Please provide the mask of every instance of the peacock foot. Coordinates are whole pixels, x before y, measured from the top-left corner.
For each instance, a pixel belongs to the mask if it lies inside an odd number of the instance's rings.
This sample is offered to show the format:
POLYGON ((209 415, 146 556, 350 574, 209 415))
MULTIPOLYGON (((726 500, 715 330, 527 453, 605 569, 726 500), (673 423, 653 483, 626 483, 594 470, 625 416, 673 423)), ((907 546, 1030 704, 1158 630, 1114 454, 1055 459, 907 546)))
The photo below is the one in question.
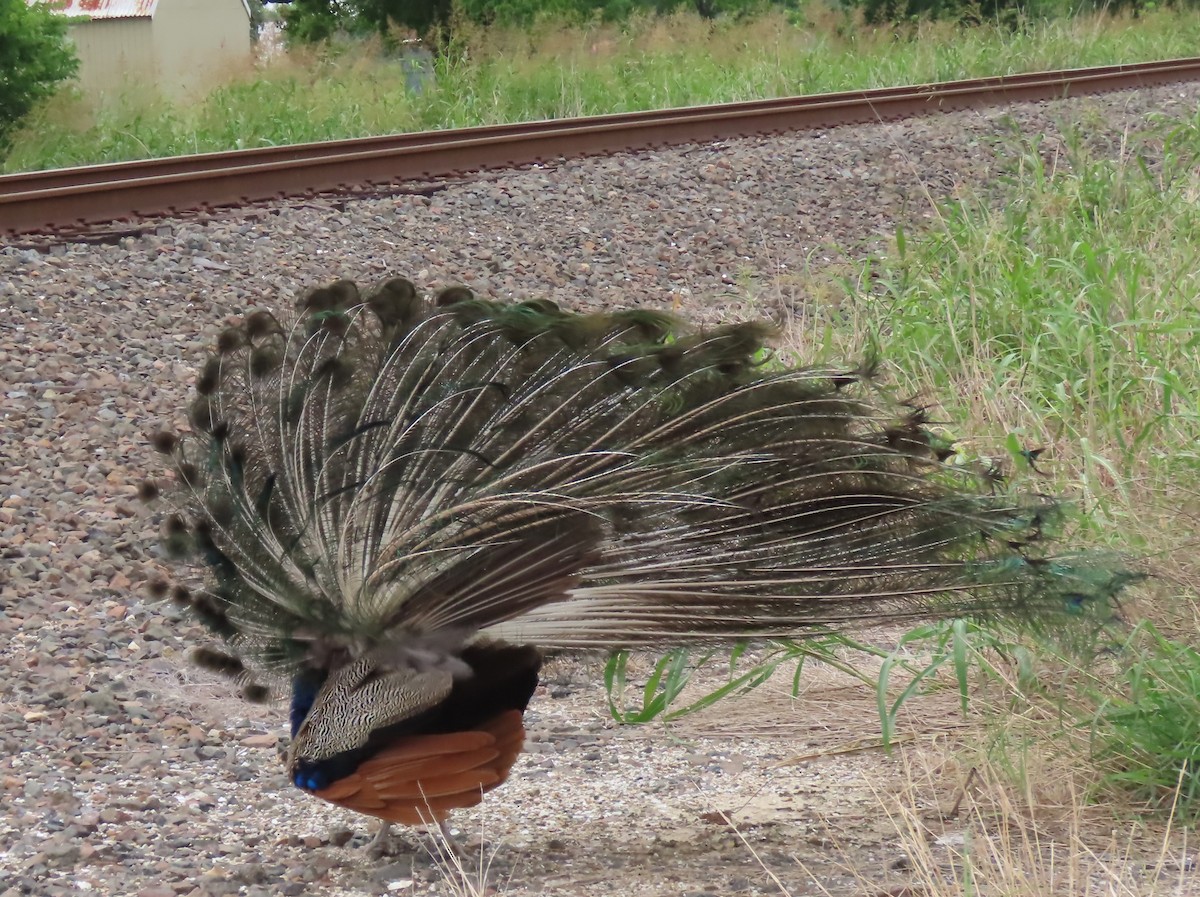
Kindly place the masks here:
POLYGON ((391 834, 391 823, 382 820, 375 836, 366 846, 366 850, 369 857, 377 859, 395 855, 396 845, 391 834))

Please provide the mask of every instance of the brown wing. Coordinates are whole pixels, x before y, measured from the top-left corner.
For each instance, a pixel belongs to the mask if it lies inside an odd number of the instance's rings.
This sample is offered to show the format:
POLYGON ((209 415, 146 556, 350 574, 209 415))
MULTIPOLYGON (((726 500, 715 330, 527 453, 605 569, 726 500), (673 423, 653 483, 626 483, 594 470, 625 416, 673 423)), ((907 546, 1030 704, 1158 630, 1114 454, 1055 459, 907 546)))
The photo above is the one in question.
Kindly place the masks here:
POLYGON ((476 730, 432 735, 418 735, 401 738, 361 764, 355 772, 314 793, 320 798, 355 811, 393 822, 415 825, 442 821, 452 809, 473 806, 481 801, 483 793, 501 784, 507 777, 523 746, 524 734, 521 711, 509 710, 494 717, 476 730))

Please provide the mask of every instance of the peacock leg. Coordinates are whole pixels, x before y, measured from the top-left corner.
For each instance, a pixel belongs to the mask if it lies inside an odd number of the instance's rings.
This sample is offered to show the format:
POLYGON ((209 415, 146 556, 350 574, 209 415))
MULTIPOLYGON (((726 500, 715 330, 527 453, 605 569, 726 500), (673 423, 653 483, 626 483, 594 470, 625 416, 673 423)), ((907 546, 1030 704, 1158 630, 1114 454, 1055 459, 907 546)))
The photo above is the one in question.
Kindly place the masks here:
POLYGON ((393 845, 391 835, 391 823, 387 821, 381 821, 380 827, 374 838, 367 846, 368 854, 373 857, 378 858, 391 855, 393 849, 393 845))
POLYGON ((438 822, 439 831, 448 851, 460 860, 465 859, 465 852, 461 845, 453 835, 446 819, 443 819, 438 822))

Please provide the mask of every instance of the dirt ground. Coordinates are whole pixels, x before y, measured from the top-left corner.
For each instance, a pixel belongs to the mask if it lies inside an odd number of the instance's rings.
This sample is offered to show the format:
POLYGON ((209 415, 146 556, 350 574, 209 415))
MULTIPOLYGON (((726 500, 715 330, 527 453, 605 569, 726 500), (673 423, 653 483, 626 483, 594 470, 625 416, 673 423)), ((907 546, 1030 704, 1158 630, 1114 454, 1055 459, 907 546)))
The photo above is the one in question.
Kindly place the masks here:
MULTIPOLYGON (((914 698, 901 713, 895 748, 883 750, 874 691, 819 663, 806 666, 800 694, 792 699, 789 675, 781 675, 758 690, 670 724, 616 725, 607 714, 600 662, 555 662, 529 713, 530 744, 511 781, 473 811, 460 811, 452 824, 469 857, 461 873, 452 862, 429 860, 430 840, 404 832, 391 859, 374 862, 351 847, 336 886, 338 895, 360 894, 374 884, 401 893, 665 897, 669 895, 856 895, 910 897, 959 894, 1176 895, 1200 893, 1185 846, 1160 832, 1137 824, 1114 828, 1104 807, 1078 812, 1057 805, 1030 779, 1031 814, 992 777, 993 768, 971 764, 986 757, 989 727, 985 720, 964 720, 953 688, 914 698)), ((717 673, 705 672, 701 685, 719 685, 717 673)))

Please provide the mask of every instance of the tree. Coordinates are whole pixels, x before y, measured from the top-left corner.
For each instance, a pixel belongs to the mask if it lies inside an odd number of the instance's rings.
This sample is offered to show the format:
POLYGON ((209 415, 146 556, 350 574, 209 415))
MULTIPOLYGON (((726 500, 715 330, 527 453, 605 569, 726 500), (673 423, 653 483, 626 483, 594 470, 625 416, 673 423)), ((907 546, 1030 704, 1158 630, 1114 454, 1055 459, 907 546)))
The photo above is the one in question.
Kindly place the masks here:
POLYGON ((23 0, 0 0, 0 150, 6 145, 15 127, 39 101, 53 94, 60 82, 75 74, 79 62, 73 48, 67 40, 67 20, 42 3, 30 6, 23 0))
POLYGON ((259 0, 253 0, 247 4, 249 12, 251 41, 256 43, 259 39, 262 31, 263 25, 270 20, 271 15, 265 8, 264 3, 259 0))
POLYGON ((435 29, 442 29, 449 20, 452 9, 452 0, 354 0, 361 18, 384 36, 393 25, 410 30, 421 36, 428 36, 435 29))
POLYGON ((340 30, 349 30, 353 19, 353 14, 346 3, 335 0, 287 0, 287 4, 282 13, 285 37, 289 42, 302 43, 315 43, 327 40, 340 30))
POLYGON ((354 34, 377 33, 386 37, 391 27, 396 26, 426 35, 436 28, 443 28, 449 19, 453 0, 287 0, 287 5, 283 11, 285 34, 290 41, 308 43, 326 40, 339 31, 354 34))
MULTIPOLYGON (((680 8, 693 8, 702 16, 712 19, 724 16, 743 15, 774 4, 792 8, 799 0, 334 0, 279 0, 288 4, 283 14, 286 24, 285 33, 290 41, 315 42, 327 39, 338 31, 359 36, 377 32, 387 39, 395 27, 411 31, 422 37, 445 37, 455 9, 467 19, 482 25, 525 25, 543 15, 585 22, 597 17, 605 21, 621 21, 636 12, 669 14, 680 8)), ((969 2, 965 0, 843 0, 850 3, 915 2, 969 2)))

